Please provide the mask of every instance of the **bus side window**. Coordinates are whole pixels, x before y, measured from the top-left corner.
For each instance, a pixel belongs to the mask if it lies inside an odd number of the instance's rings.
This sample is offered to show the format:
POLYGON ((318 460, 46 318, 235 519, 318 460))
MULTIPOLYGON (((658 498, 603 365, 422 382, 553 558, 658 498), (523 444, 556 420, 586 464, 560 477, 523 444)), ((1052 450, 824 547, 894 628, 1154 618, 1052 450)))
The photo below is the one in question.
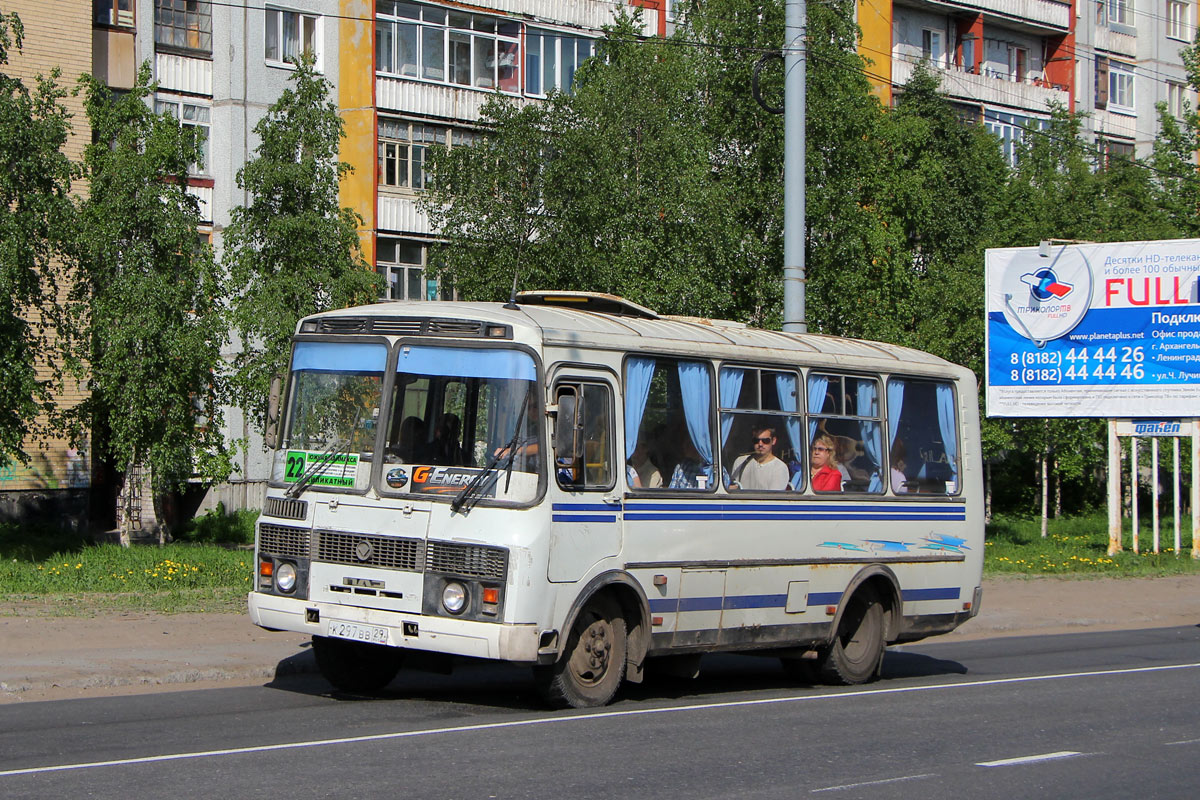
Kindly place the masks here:
POLYGON ((613 486, 612 473, 611 392, 606 385, 586 383, 560 386, 555 391, 558 410, 555 434, 555 474, 560 486, 574 490, 606 490, 613 486))

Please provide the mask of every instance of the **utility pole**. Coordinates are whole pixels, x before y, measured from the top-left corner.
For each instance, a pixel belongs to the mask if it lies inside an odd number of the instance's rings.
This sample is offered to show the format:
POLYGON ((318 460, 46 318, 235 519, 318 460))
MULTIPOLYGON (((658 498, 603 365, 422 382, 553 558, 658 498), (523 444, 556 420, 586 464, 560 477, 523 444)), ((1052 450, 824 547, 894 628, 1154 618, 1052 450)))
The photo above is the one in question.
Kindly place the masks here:
POLYGON ((806 27, 806 0, 785 0, 785 94, 784 227, 784 332, 807 332, 805 310, 805 149, 806 59, 805 31, 806 27))

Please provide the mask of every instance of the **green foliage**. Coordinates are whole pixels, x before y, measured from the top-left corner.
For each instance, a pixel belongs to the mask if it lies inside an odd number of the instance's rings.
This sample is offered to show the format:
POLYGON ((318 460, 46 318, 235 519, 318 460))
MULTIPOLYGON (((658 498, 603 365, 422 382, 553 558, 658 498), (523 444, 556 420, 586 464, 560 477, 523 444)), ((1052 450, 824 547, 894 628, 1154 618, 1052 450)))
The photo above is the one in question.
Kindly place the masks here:
MULTIPOLYGON (((47 364, 48 326, 54 322, 56 285, 69 250, 67 238, 74 227, 69 193, 73 167, 61 150, 71 129, 69 115, 61 102, 66 92, 58 84, 59 71, 40 77, 32 89, 16 78, 0 71, 0 466, 29 461, 21 443, 34 428, 34 419, 49 401, 49 383, 38 377, 37 365, 47 364)), ((7 64, 9 52, 22 47, 23 27, 16 13, 0 16, 0 68, 7 64)))
MULTIPOLYGON (((220 350, 228 335, 220 300, 225 289, 210 247, 198 240, 199 205, 187 191, 189 166, 201 156, 195 130, 168 116, 154 115, 146 102, 153 92, 148 64, 142 64, 131 92, 116 96, 90 75, 79 80, 95 141, 85 150, 84 173, 90 185, 87 197, 79 200, 78 268, 70 294, 74 325, 66 339, 68 361, 77 376, 88 381, 90 397, 64 417, 76 435, 91 426, 101 454, 121 473, 138 464, 149 464, 157 490, 183 486, 199 464, 228 465, 228 459, 201 456, 221 453, 226 446, 221 434, 220 350)), ((226 479, 228 471, 201 476, 211 480, 226 479)))
POLYGON ((590 59, 578 69, 573 94, 552 92, 547 103, 520 107, 506 98, 491 99, 483 110, 493 134, 472 147, 435 148, 428 161, 433 181, 421 204, 447 241, 434 255, 435 266, 469 299, 507 299, 515 276, 521 287, 566 288, 617 293, 669 313, 731 314, 738 274, 723 219, 730 200, 727 187, 713 177, 710 146, 702 127, 703 98, 695 66, 695 48, 681 47, 678 39, 639 41, 633 20, 622 14, 600 43, 601 58, 590 59))
POLYGON ((260 142, 251 161, 237 174, 238 186, 252 195, 252 205, 236 207, 225 233, 223 261, 235 289, 231 303, 233 324, 246 346, 235 359, 234 398, 262 426, 272 378, 286 373, 291 337, 299 320, 308 314, 374 300, 381 295, 381 279, 364 261, 359 251, 358 226, 363 220, 352 210, 338 205, 338 183, 351 167, 338 159, 338 148, 345 129, 335 104, 329 100, 330 82, 317 73, 308 57, 294 69, 291 85, 254 129, 260 142))
POLYGON ((198 543, 248 545, 254 544, 255 526, 259 512, 252 509, 240 509, 230 513, 226 511, 223 503, 219 503, 217 507, 187 523, 175 537, 176 541, 198 543))

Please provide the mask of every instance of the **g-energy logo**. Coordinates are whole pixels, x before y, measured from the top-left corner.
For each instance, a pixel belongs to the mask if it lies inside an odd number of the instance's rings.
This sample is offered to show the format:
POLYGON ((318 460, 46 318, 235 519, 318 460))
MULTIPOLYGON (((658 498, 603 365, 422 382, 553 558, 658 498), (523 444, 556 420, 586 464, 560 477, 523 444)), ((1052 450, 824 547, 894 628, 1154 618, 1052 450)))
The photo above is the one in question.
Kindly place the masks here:
MULTIPOLYGON (((440 494, 455 494, 472 481, 482 470, 453 467, 418 466, 413 469, 411 490, 417 493, 440 494)), ((495 497, 495 480, 485 482, 480 488, 482 496, 495 497)))

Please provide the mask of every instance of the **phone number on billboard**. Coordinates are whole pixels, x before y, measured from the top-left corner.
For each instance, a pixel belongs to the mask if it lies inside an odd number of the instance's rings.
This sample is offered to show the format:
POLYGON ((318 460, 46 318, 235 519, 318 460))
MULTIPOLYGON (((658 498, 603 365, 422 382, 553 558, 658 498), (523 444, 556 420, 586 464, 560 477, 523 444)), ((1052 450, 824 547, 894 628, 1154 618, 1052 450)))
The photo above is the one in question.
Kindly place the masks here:
POLYGON ((1110 381, 1116 383, 1123 381, 1135 382, 1145 379, 1145 355, 1143 346, 1112 346, 1091 348, 1071 348, 1065 352, 1044 350, 1015 352, 1010 355, 1011 368, 1009 377, 1013 384, 1053 384, 1090 379, 1110 381))

